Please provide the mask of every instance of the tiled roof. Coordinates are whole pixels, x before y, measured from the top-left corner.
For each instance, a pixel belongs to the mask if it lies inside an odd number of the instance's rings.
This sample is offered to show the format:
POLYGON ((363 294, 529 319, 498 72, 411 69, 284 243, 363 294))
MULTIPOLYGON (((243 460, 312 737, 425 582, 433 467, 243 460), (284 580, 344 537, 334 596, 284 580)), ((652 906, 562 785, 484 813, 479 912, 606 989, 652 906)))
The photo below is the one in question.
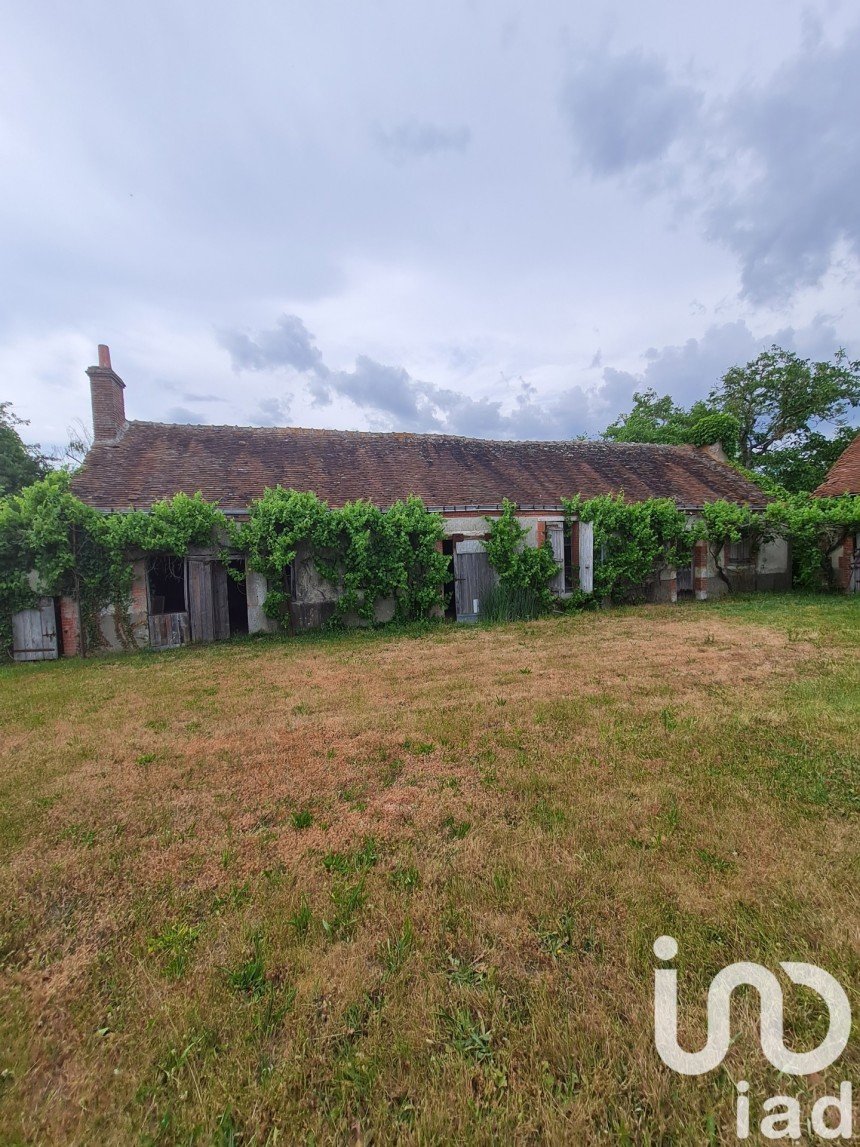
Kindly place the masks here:
POLYGON ((553 442, 491 441, 430 434, 373 433, 289 428, 254 428, 130 422, 116 444, 94 444, 72 486, 87 503, 102 509, 148 508, 153 502, 181 491, 191 494, 198 491, 227 511, 243 511, 268 485, 314 492, 334 506, 363 497, 382 507, 415 493, 431 508, 489 508, 509 498, 525 508, 558 506, 561 498, 579 493, 587 497, 621 490, 631 501, 664 495, 689 508, 722 498, 761 505, 767 500, 761 491, 732 468, 691 447, 572 441, 553 442))
POLYGON ((814 493, 820 496, 834 496, 847 493, 860 494, 860 434, 858 434, 830 469, 825 479, 814 493))

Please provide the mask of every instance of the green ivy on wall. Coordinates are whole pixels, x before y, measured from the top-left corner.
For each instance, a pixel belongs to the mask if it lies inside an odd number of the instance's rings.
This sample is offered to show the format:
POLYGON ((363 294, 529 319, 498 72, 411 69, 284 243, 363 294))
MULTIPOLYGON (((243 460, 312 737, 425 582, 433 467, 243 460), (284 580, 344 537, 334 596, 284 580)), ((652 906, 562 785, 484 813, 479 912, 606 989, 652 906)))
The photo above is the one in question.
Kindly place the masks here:
POLYGON ((289 604, 283 576, 302 549, 330 585, 336 598, 335 621, 343 621, 351 612, 367 623, 373 620, 378 602, 393 598, 397 620, 404 621, 426 618, 445 604, 441 588, 448 576, 450 560, 440 552, 444 531, 442 517, 427 511, 419 497, 408 497, 383 512, 368 501, 359 500, 334 510, 314 494, 274 487, 266 490, 251 506, 248 520, 232 529, 232 545, 246 554, 249 567, 265 575, 270 584, 264 608, 268 616, 283 619, 289 604))
POLYGON ((525 591, 541 609, 549 609, 554 598, 547 583, 560 572, 548 539, 537 547, 527 546, 524 541, 529 531, 521 526, 516 516, 517 505, 505 498, 500 516, 494 518, 486 517, 489 528, 484 547, 492 566, 498 575, 500 587, 508 591, 525 591))
POLYGON ((587 501, 579 496, 563 501, 568 522, 578 519, 594 524, 594 595, 599 600, 608 599, 614 602, 641 600, 645 583, 664 569, 689 564, 698 535, 694 522, 670 499, 655 498, 640 502, 628 502, 620 495, 600 495, 587 501))

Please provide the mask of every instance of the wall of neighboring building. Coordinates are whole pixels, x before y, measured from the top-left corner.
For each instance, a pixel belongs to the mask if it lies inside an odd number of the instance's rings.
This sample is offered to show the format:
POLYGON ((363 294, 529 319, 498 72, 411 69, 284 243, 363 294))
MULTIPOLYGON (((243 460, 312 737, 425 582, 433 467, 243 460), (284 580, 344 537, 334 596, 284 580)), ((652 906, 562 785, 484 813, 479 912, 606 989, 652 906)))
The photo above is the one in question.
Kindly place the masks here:
POLYGON ((847 592, 860 592, 860 535, 848 535, 842 544, 834 549, 830 556, 834 584, 839 588, 847 592))

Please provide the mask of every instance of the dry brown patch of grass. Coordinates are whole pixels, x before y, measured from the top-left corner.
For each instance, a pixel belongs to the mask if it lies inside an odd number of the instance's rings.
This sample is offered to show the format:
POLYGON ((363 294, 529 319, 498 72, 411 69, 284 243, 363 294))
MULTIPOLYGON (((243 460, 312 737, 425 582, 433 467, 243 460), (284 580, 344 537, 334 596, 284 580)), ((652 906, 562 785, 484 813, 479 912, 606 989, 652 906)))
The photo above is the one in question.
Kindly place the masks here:
MULTIPOLYGON (((674 1080, 655 1057, 649 1034, 650 944, 662 930, 676 935, 688 957, 692 991, 732 958, 773 960, 812 953, 836 975, 857 973, 856 838, 848 789, 827 786, 828 769, 851 744, 842 712, 814 691, 815 719, 791 691, 828 673, 834 698, 857 681, 819 626, 814 640, 790 640, 786 627, 705 610, 654 609, 485 629, 450 629, 423 637, 237 646, 8 675, 0 686, 16 702, 2 732, 8 878, 2 904, 9 1071, 1 1115, 8 1135, 74 1141, 183 1141, 241 1132, 254 1143, 302 1131, 333 1142, 349 1137, 610 1142, 671 1136, 700 1143, 708 1125, 731 1127, 731 1097, 724 1074, 703 1084, 674 1080), (810 774, 795 794, 782 760, 786 751, 810 774)), ((747 1039, 733 1056, 762 1087, 771 1080, 747 1039)))

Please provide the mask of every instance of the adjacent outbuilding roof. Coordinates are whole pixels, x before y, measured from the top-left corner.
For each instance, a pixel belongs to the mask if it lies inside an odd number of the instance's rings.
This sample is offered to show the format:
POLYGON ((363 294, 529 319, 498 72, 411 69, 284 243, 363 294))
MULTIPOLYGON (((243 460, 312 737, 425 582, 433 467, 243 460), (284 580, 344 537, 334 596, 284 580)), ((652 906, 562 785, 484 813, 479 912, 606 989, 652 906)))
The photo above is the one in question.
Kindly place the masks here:
POLYGON ((430 509, 494 509, 507 497, 524 508, 557 509, 563 497, 623 492, 630 501, 657 496, 673 498, 681 507, 693 509, 718 498, 761 506, 768 500, 761 490, 729 466, 692 447, 581 441, 493 441, 441 435, 276 428, 183 425, 128 421, 115 441, 95 443, 72 484, 79 498, 103 510, 148 509, 152 503, 179 492, 200 493, 229 512, 240 513, 268 487, 280 486, 314 492, 335 507, 363 497, 383 508, 411 494, 420 496, 430 509))
POLYGON ((817 496, 836 496, 848 493, 853 494, 860 494, 860 432, 840 456, 831 468, 822 484, 814 492, 817 496))

